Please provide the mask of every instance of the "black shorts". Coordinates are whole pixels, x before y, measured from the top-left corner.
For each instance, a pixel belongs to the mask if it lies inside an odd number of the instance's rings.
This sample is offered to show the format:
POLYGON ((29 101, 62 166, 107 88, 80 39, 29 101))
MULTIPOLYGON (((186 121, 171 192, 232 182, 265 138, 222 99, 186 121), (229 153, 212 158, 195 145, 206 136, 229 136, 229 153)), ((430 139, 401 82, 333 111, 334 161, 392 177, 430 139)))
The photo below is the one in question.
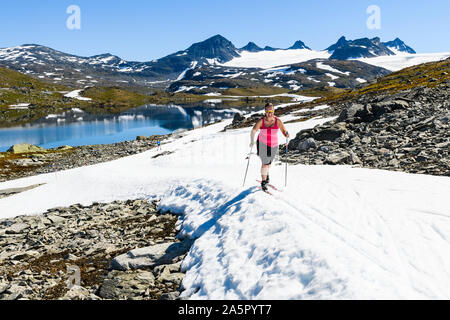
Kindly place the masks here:
POLYGON ((278 152, 278 146, 272 147, 270 147, 263 143, 258 140, 257 141, 256 143, 257 147, 257 153, 260 158, 265 165, 270 165, 273 161, 278 152))

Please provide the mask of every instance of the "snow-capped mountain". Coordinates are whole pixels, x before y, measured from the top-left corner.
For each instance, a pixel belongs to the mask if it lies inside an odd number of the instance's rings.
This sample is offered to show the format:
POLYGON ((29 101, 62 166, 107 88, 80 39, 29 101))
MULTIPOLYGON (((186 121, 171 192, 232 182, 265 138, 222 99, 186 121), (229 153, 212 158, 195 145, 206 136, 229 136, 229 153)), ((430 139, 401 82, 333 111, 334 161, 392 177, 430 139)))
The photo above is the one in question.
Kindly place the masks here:
POLYGON ((232 42, 220 35, 216 35, 206 40, 194 44, 182 53, 186 53, 190 58, 194 60, 211 59, 215 59, 219 62, 226 62, 234 58, 239 56, 238 49, 234 46, 232 42))
MULTIPOLYGON (((58 83, 75 87, 102 85, 137 86, 168 88, 174 82, 183 80, 190 71, 194 74, 198 73, 200 68, 209 68, 207 74, 217 71, 214 78, 220 79, 222 75, 236 74, 235 68, 252 68, 263 69, 256 72, 277 67, 287 67, 315 59, 345 60, 354 59, 365 59, 360 61, 393 70, 388 61, 384 67, 385 60, 402 55, 401 61, 395 63, 395 68, 401 68, 405 55, 412 55, 415 51, 398 38, 388 42, 381 42, 380 38, 348 40, 343 36, 334 44, 322 51, 313 50, 300 40, 296 41, 291 47, 283 49, 275 48, 270 46, 260 47, 252 42, 241 48, 236 48, 232 42, 220 35, 216 35, 203 41, 195 43, 186 49, 174 53, 156 60, 145 62, 128 61, 109 53, 86 57, 69 54, 40 45, 31 44, 8 48, 0 49, 0 65, 52 83, 58 83)), ((259 81, 263 85, 273 85, 272 79, 256 76, 246 80, 259 81)), ((438 60, 441 57, 427 56, 423 62, 438 60)), ((361 79, 368 80, 380 70, 364 78, 357 76, 361 79)), ((421 63, 423 59, 406 59, 410 61, 417 61, 421 63)), ((293 87, 300 87, 303 83, 295 83, 293 87)), ((356 78, 346 82, 355 84, 356 78)), ((320 78, 324 73, 316 73, 320 78)), ((329 82, 336 83, 331 77, 329 82)), ((239 69, 238 72, 249 73, 239 69)), ((227 75, 223 80, 229 80, 227 75)), ((278 85, 284 86, 282 82, 278 85)))
POLYGON ((383 44, 378 36, 372 39, 367 38, 363 38, 354 40, 348 40, 343 36, 333 45, 325 49, 331 54, 330 59, 345 60, 349 59, 362 58, 369 58, 379 56, 385 56, 394 55, 395 53, 388 48, 384 43, 383 44))
POLYGON ((266 46, 263 48, 260 47, 253 42, 250 42, 245 46, 239 49, 239 50, 242 54, 243 51, 250 52, 272 51, 283 50, 307 49, 312 50, 307 46, 306 46, 304 42, 300 40, 298 40, 290 47, 286 49, 275 48, 270 46, 266 46))
POLYGON ((241 48, 240 47, 240 51, 257 52, 263 51, 264 49, 258 46, 253 42, 249 42, 247 45, 241 48))
POLYGON ((70 66, 75 68, 80 67, 90 66, 94 68, 98 67, 104 69, 120 72, 126 70, 140 71, 142 63, 134 62, 129 62, 108 53, 89 57, 82 57, 65 53, 43 46, 35 44, 27 44, 22 46, 0 49, 0 60, 2 63, 15 65, 19 68, 28 69, 38 66, 46 66, 50 65, 62 67, 70 66))
MULTIPOLYGON (((27 44, 22 46, 0 49, 0 65, 20 72, 48 82, 74 86, 83 86, 121 84, 134 83, 137 81, 129 75, 145 77, 145 72, 149 67, 148 63, 126 61, 114 55, 108 53, 89 57, 83 57, 62 52, 41 45, 31 44, 27 44)), ((144 84, 146 79, 139 79, 144 84)))
POLYGON ((395 39, 395 40, 387 42, 382 43, 392 51, 395 52, 395 51, 408 53, 412 54, 416 54, 416 51, 410 47, 406 45, 403 41, 398 38, 395 39))
POLYGON ((304 42, 299 40, 295 42, 293 46, 289 47, 288 50, 297 49, 305 49, 312 50, 307 46, 306 46, 304 42))
POLYGON ((169 88, 170 91, 177 92, 203 93, 206 92, 219 92, 231 88, 249 88, 262 85, 270 86, 292 90, 306 89, 325 86, 341 88, 353 88, 363 83, 370 82, 376 78, 390 73, 391 72, 383 68, 374 66, 355 60, 347 61, 323 59, 308 59, 310 60, 299 63, 267 68, 247 68, 227 66, 222 65, 218 66, 202 65, 197 68, 188 70, 181 79, 172 83, 169 88))

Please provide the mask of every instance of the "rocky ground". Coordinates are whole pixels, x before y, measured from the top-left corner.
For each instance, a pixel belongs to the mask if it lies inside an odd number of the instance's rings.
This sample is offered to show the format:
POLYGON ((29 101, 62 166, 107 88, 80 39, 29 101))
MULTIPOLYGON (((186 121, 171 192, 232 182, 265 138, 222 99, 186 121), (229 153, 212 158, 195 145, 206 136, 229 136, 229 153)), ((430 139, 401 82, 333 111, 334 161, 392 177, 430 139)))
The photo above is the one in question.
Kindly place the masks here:
POLYGON ((191 245, 191 241, 186 239, 182 241, 176 238, 178 216, 170 213, 162 214, 157 211, 157 202, 148 202, 144 200, 130 200, 103 204, 95 203, 90 206, 75 205, 65 208, 54 208, 41 215, 35 216, 23 216, 0 220, 0 300, 29 299, 176 299, 180 293, 180 285, 184 275, 181 270, 181 262, 191 245))
POLYGON ((157 135, 149 137, 139 137, 135 140, 111 144, 73 147, 68 146, 52 150, 46 150, 42 149, 43 152, 38 152, 14 153, 10 152, 4 153, 0 153, 0 182, 30 176, 57 171, 60 171, 93 164, 110 161, 123 157, 143 152, 156 147, 158 142, 166 139, 169 135, 162 136, 157 135))
POLYGON ((426 174, 450 176, 450 160, 449 156, 450 146, 450 81, 446 81, 434 88, 424 87, 419 87, 392 94, 365 95, 356 100, 346 104, 334 106, 328 112, 335 110, 342 110, 335 121, 310 129, 298 132, 294 139, 289 142, 289 154, 282 154, 282 159, 295 164, 312 164, 316 165, 327 164, 347 164, 365 167, 426 174))

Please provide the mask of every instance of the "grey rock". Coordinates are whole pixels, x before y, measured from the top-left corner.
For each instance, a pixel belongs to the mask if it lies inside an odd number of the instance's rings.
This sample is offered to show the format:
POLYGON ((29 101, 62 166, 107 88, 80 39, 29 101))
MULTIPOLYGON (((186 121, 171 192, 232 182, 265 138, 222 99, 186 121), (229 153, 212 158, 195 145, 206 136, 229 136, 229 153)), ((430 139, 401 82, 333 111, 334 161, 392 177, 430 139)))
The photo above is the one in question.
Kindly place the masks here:
POLYGON ((350 122, 355 118, 356 114, 362 114, 360 113, 364 112, 364 105, 355 103, 349 107, 343 110, 338 117, 336 121, 336 122, 340 123, 339 122, 349 121, 350 122))
POLYGON ((66 222, 66 219, 59 216, 52 215, 48 215, 47 218, 49 220, 54 224, 61 224, 66 222))
POLYGON ((314 133, 314 139, 318 141, 333 141, 339 138, 347 131, 345 123, 338 123, 333 126, 329 128, 326 128, 317 132, 318 133, 314 133))
POLYGON ((6 229, 6 234, 14 234, 21 233, 31 228, 30 227, 28 224, 24 223, 16 223, 10 226, 10 227, 6 229))
POLYGON ((83 287, 74 285, 60 300, 100 300, 100 297, 90 293, 90 291, 83 287))
POLYGON ((317 148, 317 144, 313 138, 309 138, 299 143, 298 148, 301 151, 305 151, 311 149, 315 149, 317 148))
POLYGON ((234 125, 235 124, 241 122, 245 120, 245 117, 240 113, 235 113, 234 117, 233 118, 232 124, 234 125))
POLYGON ((322 146, 318 148, 320 149, 319 150, 326 153, 330 152, 331 148, 328 146, 322 146))
POLYGON ((4 293, 5 291, 9 289, 10 286, 9 283, 0 283, 0 295, 4 293))
POLYGON ((350 158, 350 154, 346 152, 338 152, 330 154, 326 158, 326 162, 330 164, 336 165, 337 164, 342 164, 347 163, 347 162, 350 158))
POLYGON ((158 278, 158 281, 165 282, 181 283, 185 275, 182 273, 172 273, 170 274, 165 274, 165 275, 158 278))
POLYGON ((113 259, 111 263, 111 268, 117 270, 141 269, 142 268, 154 267, 163 264, 170 264, 174 262, 174 259, 186 253, 190 248, 193 242, 189 239, 185 239, 183 242, 171 242, 158 244, 153 246, 136 249, 130 251, 113 259))
POLYGON ((99 292, 99 296, 106 299, 134 299, 143 296, 147 289, 155 285, 155 278, 152 272, 148 271, 123 272, 114 270, 109 273, 100 288, 99 292))
POLYGON ((153 269, 154 273, 158 275, 166 268, 168 268, 169 272, 179 272, 181 269, 181 262, 176 262, 178 263, 167 265, 161 265, 157 266, 153 269))
POLYGON ((161 300, 177 300, 179 298, 180 294, 181 293, 176 291, 174 292, 165 293, 161 296, 161 300))
POLYGON ((10 260, 21 260, 29 258, 33 258, 39 256, 41 252, 33 250, 27 250, 29 251, 17 252, 10 257, 10 260))

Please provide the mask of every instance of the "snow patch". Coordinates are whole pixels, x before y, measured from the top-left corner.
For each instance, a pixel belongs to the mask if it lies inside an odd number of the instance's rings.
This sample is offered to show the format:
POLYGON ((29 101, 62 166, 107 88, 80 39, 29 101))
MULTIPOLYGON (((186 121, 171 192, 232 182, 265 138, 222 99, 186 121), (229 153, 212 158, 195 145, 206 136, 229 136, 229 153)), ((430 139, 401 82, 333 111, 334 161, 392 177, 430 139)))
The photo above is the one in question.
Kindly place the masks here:
MULTIPOLYGON (((323 63, 324 62, 317 62, 316 65, 317 68, 333 72, 346 75, 350 75, 350 72, 343 72, 332 67, 323 63)), ((329 75, 328 73, 327 75, 329 75)))
POLYGON ((85 90, 83 89, 79 89, 81 90, 75 90, 68 93, 64 95, 66 97, 83 101, 89 101, 93 100, 90 98, 82 97, 81 98, 80 93, 85 90))

